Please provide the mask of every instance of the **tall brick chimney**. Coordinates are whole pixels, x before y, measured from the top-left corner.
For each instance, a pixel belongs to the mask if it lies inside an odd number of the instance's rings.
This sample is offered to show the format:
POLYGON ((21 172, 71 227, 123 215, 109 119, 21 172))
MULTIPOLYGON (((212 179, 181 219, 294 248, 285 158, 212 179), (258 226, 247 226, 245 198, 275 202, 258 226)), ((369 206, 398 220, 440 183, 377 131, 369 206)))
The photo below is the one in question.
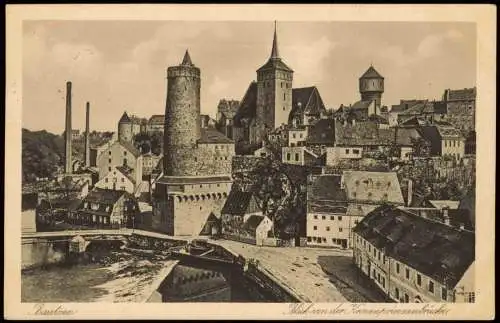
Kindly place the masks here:
POLYGON ((89 123, 90 107, 90 103, 86 101, 86 120, 85 139, 85 167, 90 167, 90 130, 89 123))
POLYGON ((72 172, 72 127, 71 122, 72 118, 71 107, 71 93, 72 83, 68 81, 66 84, 66 108, 65 131, 65 174, 71 174, 72 172))

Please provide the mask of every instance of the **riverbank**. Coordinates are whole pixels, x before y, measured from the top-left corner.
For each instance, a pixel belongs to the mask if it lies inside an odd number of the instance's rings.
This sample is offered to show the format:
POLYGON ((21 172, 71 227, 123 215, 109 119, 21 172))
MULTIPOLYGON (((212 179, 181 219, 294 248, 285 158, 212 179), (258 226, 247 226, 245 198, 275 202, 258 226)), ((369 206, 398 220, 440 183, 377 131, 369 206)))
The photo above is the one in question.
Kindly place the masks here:
POLYGON ((149 257, 132 254, 127 252, 115 252, 102 263, 81 264, 72 266, 54 264, 45 268, 41 267, 22 271, 21 302, 143 302, 150 296, 151 288, 156 282, 159 275, 165 270, 174 264, 175 260, 169 260, 156 256, 149 257))

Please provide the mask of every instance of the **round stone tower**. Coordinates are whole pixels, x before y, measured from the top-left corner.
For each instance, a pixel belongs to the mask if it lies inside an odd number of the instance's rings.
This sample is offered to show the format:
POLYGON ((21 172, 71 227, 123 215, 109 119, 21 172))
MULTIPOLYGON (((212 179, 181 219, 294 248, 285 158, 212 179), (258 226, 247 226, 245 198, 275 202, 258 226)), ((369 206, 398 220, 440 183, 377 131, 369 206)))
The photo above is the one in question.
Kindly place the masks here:
POLYGON ((384 78, 375 70, 373 66, 370 66, 368 70, 359 78, 359 89, 361 96, 361 101, 375 101, 375 105, 378 112, 375 114, 379 114, 380 110, 381 102, 382 95, 384 91, 384 78))
POLYGON ((195 176, 196 173, 192 163, 195 156, 196 147, 201 135, 200 122, 200 69, 194 66, 187 50, 181 64, 177 66, 172 66, 167 69, 167 94, 165 116, 164 141, 164 175, 169 176, 195 176))
POLYGON ((132 140, 132 122, 126 112, 124 112, 118 123, 118 139, 121 141, 126 141, 131 142, 132 140))

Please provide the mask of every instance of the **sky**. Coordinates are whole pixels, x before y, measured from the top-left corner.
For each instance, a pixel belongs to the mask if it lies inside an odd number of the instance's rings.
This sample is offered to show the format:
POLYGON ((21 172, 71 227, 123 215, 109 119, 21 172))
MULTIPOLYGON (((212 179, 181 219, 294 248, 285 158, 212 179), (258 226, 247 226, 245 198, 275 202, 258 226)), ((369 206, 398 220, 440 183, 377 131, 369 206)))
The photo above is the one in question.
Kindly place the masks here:
MULTIPOLYGON (((256 79, 256 70, 265 63, 270 56, 274 26, 272 21, 239 22, 153 21, 71 21, 24 21, 23 26, 23 128, 61 133, 64 129, 66 81, 72 81, 73 128, 83 130, 85 125, 85 102, 90 101, 90 130, 114 131, 123 112, 147 118, 154 114, 164 114, 166 97, 166 67, 180 64, 187 48, 193 63, 201 69, 201 113, 215 117, 218 101, 223 98, 241 100, 250 82, 256 79)), ((279 53, 284 62, 294 70, 293 88, 316 85, 327 108, 337 109, 341 104, 351 104, 359 100, 358 79, 371 64, 385 77, 385 90, 381 103, 390 107, 403 99, 423 98, 440 99, 446 88, 458 89, 476 86, 476 28, 474 23, 452 22, 296 22, 278 21, 279 53)))

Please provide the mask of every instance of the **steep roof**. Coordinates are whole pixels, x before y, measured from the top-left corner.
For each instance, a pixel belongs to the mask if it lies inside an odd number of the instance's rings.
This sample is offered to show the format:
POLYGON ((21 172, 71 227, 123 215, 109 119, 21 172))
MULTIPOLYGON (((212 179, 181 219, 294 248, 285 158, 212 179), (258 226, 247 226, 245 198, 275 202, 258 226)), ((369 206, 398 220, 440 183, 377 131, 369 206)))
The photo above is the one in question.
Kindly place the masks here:
POLYGON ((181 65, 194 66, 194 65, 191 60, 188 50, 187 49, 183 58, 183 60, 181 64, 181 65))
POLYGON ((254 197, 253 192, 246 192, 231 190, 227 199, 222 209, 221 214, 235 214, 240 215, 244 214, 250 204, 251 200, 254 197))
POLYGON ((413 141, 422 137, 418 131, 414 128, 396 128, 390 131, 395 131, 396 143, 397 145, 406 146, 411 146, 413 145, 413 141))
POLYGON ((227 144, 234 143, 234 141, 215 129, 209 128, 201 128, 201 137, 198 141, 198 143, 218 143, 227 144))
POLYGON ((243 229, 250 232, 254 233, 257 228, 264 219, 265 217, 261 215, 251 215, 243 225, 243 229))
POLYGON ((292 89, 292 110, 291 115, 301 114, 305 113, 319 115, 326 110, 322 99, 319 92, 315 86, 310 86, 312 87, 296 88, 292 89))
POLYGON ((128 150, 133 156, 137 158, 138 157, 142 154, 140 152, 132 143, 122 139, 116 142, 120 144, 120 145, 128 150))
POLYGON ((148 124, 151 125, 163 125, 165 121, 165 115, 152 115, 148 121, 148 124))
POLYGON ((373 66, 370 66, 368 69, 360 78, 379 78, 383 79, 383 77, 377 72, 373 66))
POLYGON ((404 204, 404 201, 396 172, 380 172, 358 171, 343 171, 343 180, 348 200, 366 203, 373 203, 378 204, 387 203, 404 204))
POLYGON ((469 231, 459 230, 453 227, 421 217, 401 209, 385 205, 376 209, 365 217, 353 230, 377 248, 384 250, 384 253, 398 261, 451 288, 455 287, 466 271, 475 260, 475 234, 469 231))
POLYGON ((236 114, 238 110, 240 103, 240 101, 236 100, 231 100, 221 99, 219 102, 217 109, 218 112, 223 114, 227 119, 233 119, 236 114))
POLYGON ((279 55, 278 44, 277 36, 277 32, 276 21, 275 23, 275 27, 274 31, 272 48, 270 57, 268 61, 263 66, 258 69, 258 71, 270 69, 279 69, 291 72, 293 72, 281 59, 279 55))
POLYGON ((281 59, 282 58, 270 58, 264 65, 260 67, 257 71, 272 70, 276 69, 279 70, 283 70, 289 72, 293 72, 293 70, 284 63, 281 59))
POLYGON ((345 191, 341 187, 341 176, 335 175, 322 175, 318 176, 312 176, 307 187, 307 211, 317 213, 345 213, 347 206, 347 200, 345 191))
POLYGON ((117 166, 116 169, 122 173, 125 176, 135 185, 136 183, 135 179, 133 176, 133 169, 127 166, 117 166))
POLYGON ((119 121, 119 123, 131 123, 131 120, 125 111, 119 121))
POLYGON ((333 145, 335 140, 335 131, 336 125, 334 119, 320 119, 312 125, 309 129, 308 136, 306 140, 307 144, 312 145, 333 145))
POLYGON ((253 119, 256 115, 257 97, 257 83, 254 81, 250 83, 250 84, 240 104, 237 112, 234 118, 234 122, 236 126, 241 126, 241 120, 245 118, 253 119))
POLYGON ((367 215, 379 206, 371 204, 350 203, 349 203, 347 208, 346 215, 351 216, 363 216, 363 217, 367 215))

